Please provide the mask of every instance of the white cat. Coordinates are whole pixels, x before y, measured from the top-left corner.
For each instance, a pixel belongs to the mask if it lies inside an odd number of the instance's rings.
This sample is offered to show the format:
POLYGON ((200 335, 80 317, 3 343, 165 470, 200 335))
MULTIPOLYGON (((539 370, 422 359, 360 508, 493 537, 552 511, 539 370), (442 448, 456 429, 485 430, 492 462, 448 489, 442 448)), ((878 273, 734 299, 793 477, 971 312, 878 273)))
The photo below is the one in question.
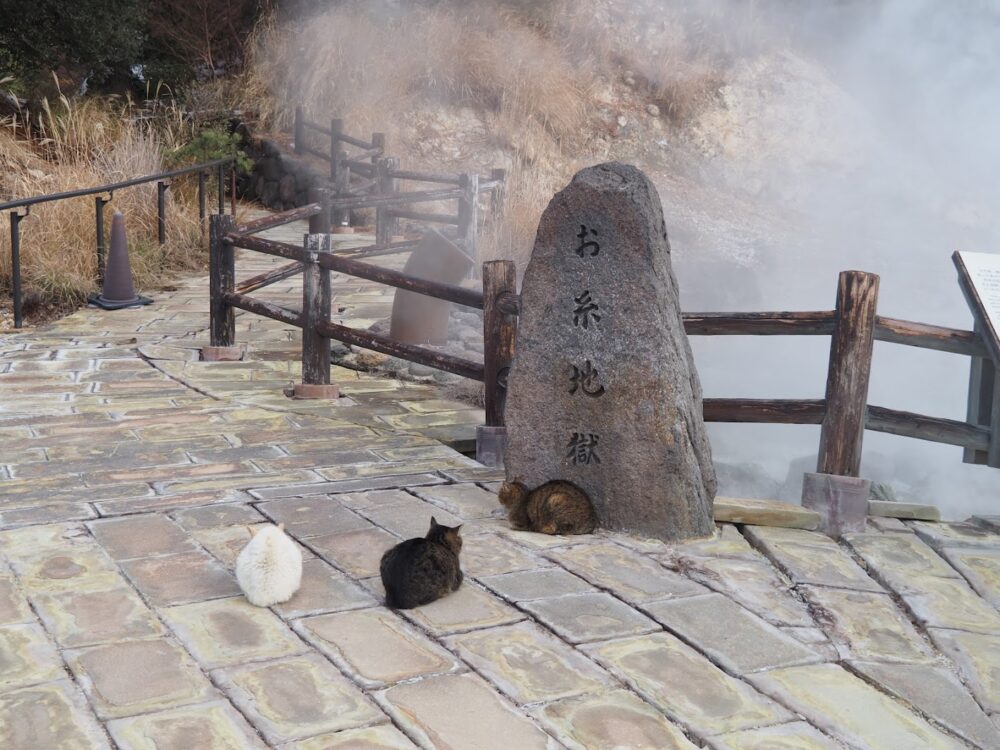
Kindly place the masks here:
POLYGON ((236 578, 250 604, 265 607, 290 600, 301 584, 302 566, 301 552, 295 542, 284 533, 284 524, 264 526, 258 530, 250 527, 252 538, 239 554, 236 563, 236 578))

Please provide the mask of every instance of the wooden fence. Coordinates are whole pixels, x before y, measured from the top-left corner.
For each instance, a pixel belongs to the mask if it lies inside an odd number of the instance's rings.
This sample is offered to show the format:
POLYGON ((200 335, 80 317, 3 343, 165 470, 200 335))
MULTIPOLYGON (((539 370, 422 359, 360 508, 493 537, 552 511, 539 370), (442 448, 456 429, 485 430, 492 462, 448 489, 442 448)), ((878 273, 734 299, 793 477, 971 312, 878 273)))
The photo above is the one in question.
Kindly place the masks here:
MULTIPOLYGON (((490 261, 482 264, 483 291, 425 280, 330 251, 329 234, 310 234, 302 247, 253 237, 253 232, 320 214, 324 207, 314 204, 236 227, 232 216, 211 217, 211 338, 213 347, 234 345, 234 309, 241 309, 302 328, 303 383, 330 384, 330 340, 336 340, 484 382, 487 427, 503 427, 507 376, 514 355, 517 319, 520 306, 513 261, 490 261), (480 363, 394 340, 386 336, 332 323, 329 275, 331 271, 363 278, 484 311, 484 362, 480 363), (250 297, 249 293, 291 274, 285 266, 235 285, 234 249, 239 247, 285 258, 304 271, 302 309, 290 309, 250 297)), ((969 356, 975 361, 991 358, 979 333, 889 318, 877 315, 878 276, 858 271, 841 272, 833 311, 683 314, 687 335, 826 335, 832 337, 825 397, 821 399, 770 399, 704 398, 704 419, 709 422, 821 424, 817 472, 858 477, 864 429, 965 447, 968 460, 983 462, 997 435, 988 425, 946 419, 867 404, 873 345, 876 340, 969 356)))
MULTIPOLYGON (((402 170, 396 157, 386 156, 386 138, 384 133, 372 133, 370 141, 346 134, 343 119, 333 118, 328 127, 307 119, 300 106, 296 109, 293 135, 295 153, 312 155, 329 163, 332 191, 328 199, 332 223, 337 226, 345 226, 351 209, 376 208, 375 227, 376 245, 390 250, 399 218, 427 224, 441 224, 455 228, 458 240, 477 266, 478 195, 483 192, 494 191, 494 206, 499 202, 499 191, 505 179, 504 169, 493 169, 487 179, 473 173, 455 174, 402 170), (455 213, 442 213, 412 210, 411 205, 456 200, 455 213), (400 191, 400 182, 443 184, 449 187, 432 190, 400 191), (310 134, 318 134, 324 138, 324 149, 309 146, 310 134)), ((323 196, 317 195, 317 201, 323 204, 323 196)), ((413 249, 407 246, 397 252, 413 249)))

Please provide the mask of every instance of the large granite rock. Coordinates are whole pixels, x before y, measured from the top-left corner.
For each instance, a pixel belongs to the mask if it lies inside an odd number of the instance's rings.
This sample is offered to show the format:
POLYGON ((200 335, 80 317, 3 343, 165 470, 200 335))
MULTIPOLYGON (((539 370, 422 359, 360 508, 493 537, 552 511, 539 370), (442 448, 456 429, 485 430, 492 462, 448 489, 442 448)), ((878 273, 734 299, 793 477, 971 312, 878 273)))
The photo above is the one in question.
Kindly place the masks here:
POLYGON ((506 418, 508 429, 505 463, 508 481, 522 481, 531 489, 555 478, 572 482, 589 494, 603 527, 664 539, 679 539, 711 535, 716 481, 702 415, 701 389, 683 326, 660 199, 650 181, 637 168, 616 162, 584 169, 550 203, 541 219, 533 252, 524 277, 515 359, 510 374, 506 418))

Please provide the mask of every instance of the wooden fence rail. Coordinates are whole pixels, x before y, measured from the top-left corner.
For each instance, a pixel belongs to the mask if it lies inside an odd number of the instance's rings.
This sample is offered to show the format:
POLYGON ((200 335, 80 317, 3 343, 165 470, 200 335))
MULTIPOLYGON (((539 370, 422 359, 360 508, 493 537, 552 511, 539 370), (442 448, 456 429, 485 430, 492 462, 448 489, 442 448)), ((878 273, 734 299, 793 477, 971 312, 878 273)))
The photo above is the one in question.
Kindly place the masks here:
MULTIPOLYGON (((347 225, 350 210, 376 208, 375 225, 376 243, 380 248, 377 254, 388 254, 393 236, 397 233, 398 219, 404 219, 425 224, 441 224, 457 228, 457 238, 471 258, 477 260, 478 197, 481 192, 499 191, 505 181, 505 170, 495 168, 486 179, 475 174, 450 174, 399 169, 399 159, 386 156, 386 138, 384 133, 373 133, 370 141, 346 134, 343 119, 333 118, 327 127, 307 119, 301 107, 296 107, 294 126, 294 149, 297 154, 308 154, 329 162, 332 193, 325 201, 331 220, 337 226, 347 225), (455 212, 415 211, 408 207, 414 204, 440 201, 456 201, 455 212), (400 181, 435 183, 453 186, 449 189, 401 192, 397 187, 400 181), (326 149, 311 147, 307 142, 310 131, 325 136, 326 149), (345 145, 355 149, 353 154, 344 150, 345 145)), ((325 227, 313 227, 310 231, 326 231, 325 227)))
MULTIPOLYGON (((233 346, 236 308, 302 328, 303 384, 329 384, 331 339, 484 382, 487 428, 503 428, 507 376, 514 354, 520 304, 513 261, 492 261, 482 264, 483 291, 419 278, 330 251, 329 234, 310 233, 302 247, 253 237, 250 233, 316 214, 322 206, 314 204, 236 227, 232 216, 211 216, 211 337, 213 346, 233 346), (334 271, 484 311, 484 361, 480 363, 331 322, 330 274, 334 271), (294 310, 250 297, 249 292, 304 271, 302 308, 294 310), (234 250, 239 247, 288 259, 289 263, 235 285, 234 250)), ((817 467, 818 472, 849 476, 858 476, 864 430, 869 430, 959 446, 972 453, 988 451, 993 432, 990 426, 928 416, 867 404, 873 346, 875 340, 982 358, 988 354, 980 333, 877 316, 878 276, 858 271, 841 272, 834 311, 723 313, 685 313, 682 320, 688 335, 829 335, 831 344, 825 399, 770 399, 704 398, 704 420, 711 422, 821 425, 817 467)), ((358 250, 373 254, 387 247, 376 245, 358 250)), ((394 243, 398 249, 414 249, 412 243, 394 243)))

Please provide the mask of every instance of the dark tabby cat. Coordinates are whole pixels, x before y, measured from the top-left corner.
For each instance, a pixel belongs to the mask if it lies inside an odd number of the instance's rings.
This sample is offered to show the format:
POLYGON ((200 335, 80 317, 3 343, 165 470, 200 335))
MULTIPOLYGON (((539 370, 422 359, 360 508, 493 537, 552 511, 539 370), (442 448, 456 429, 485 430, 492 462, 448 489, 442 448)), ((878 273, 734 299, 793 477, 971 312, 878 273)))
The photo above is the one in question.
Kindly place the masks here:
POLYGON ((461 526, 449 527, 441 525, 432 517, 429 531, 424 538, 414 538, 403 541, 387 551, 381 559, 380 568, 381 577, 386 593, 386 606, 398 609, 407 609, 430 603, 458 589, 463 579, 458 556, 463 544, 459 532, 461 526))
POLYGON ((598 521, 588 496, 578 487, 567 481, 556 480, 548 482, 529 492, 524 484, 517 482, 505 482, 498 493, 500 501, 507 510, 509 521, 514 529, 561 535, 593 533, 598 521))

